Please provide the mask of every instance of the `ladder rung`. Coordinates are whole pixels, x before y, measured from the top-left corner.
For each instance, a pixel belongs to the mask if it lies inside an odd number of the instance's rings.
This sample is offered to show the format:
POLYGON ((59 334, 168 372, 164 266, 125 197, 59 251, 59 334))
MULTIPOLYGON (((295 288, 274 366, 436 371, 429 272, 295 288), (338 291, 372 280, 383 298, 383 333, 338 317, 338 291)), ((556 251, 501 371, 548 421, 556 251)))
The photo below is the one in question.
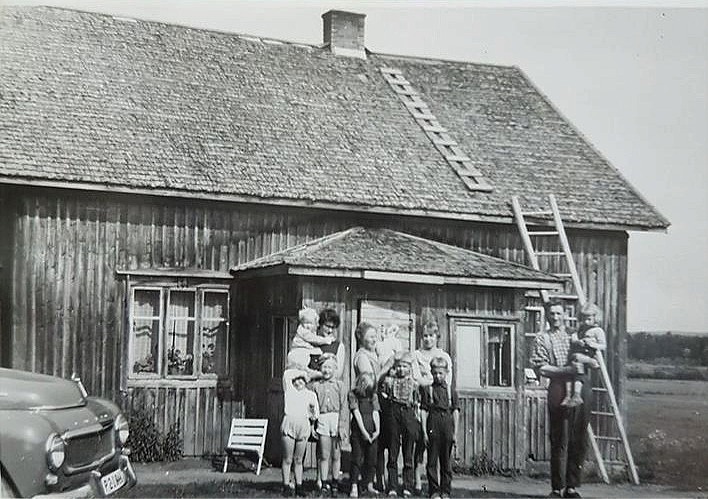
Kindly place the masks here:
POLYGON ((524 216, 534 217, 541 216, 548 216, 553 215, 553 211, 532 211, 530 212, 522 212, 521 214, 524 216))
POLYGON ((452 155, 448 155, 450 156, 445 156, 446 161, 457 162, 465 162, 470 161, 470 158, 466 156, 452 155))
POLYGON ((606 436, 596 435, 595 438, 599 440, 619 441, 623 440, 619 437, 606 436))
POLYGON ((559 232, 555 231, 529 231, 528 234, 532 236, 546 236, 559 235, 559 232))
POLYGON ((557 277, 572 277, 572 274, 568 273, 553 273, 552 275, 556 276, 557 277))
POLYGON ((610 412, 596 411, 591 411, 591 414, 595 415, 611 417, 614 417, 614 413, 610 412))
POLYGON ((552 251, 537 251, 536 254, 538 256, 562 256, 566 254, 564 252, 552 251))
POLYGON ((604 388, 600 387, 593 387, 592 390, 598 392, 607 392, 608 390, 604 388))

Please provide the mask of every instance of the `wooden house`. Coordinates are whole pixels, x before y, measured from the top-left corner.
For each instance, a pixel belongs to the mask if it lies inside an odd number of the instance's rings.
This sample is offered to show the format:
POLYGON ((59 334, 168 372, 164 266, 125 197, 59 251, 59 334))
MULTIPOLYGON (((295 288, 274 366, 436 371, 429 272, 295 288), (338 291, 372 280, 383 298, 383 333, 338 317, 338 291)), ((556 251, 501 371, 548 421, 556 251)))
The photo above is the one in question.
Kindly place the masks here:
POLYGON ((510 206, 512 195, 537 208, 551 192, 557 196, 583 284, 590 298, 602 307, 609 341, 608 364, 621 404, 624 391, 628 230, 663 230, 669 225, 561 115, 518 68, 376 54, 364 48, 364 15, 330 11, 324 17, 324 44, 313 46, 62 9, 9 7, 0 10, 0 268, 0 361, 6 366, 64 376, 78 373, 90 393, 114 399, 128 409, 147 408, 162 429, 178 423, 187 456, 221 452, 232 415, 270 416, 276 428, 280 413, 279 378, 296 311, 303 306, 333 306, 343 318, 339 333, 350 358, 356 347, 353 330, 360 319, 399 323, 401 338, 414 348, 422 316, 436 316, 443 345, 456 361, 455 384, 463 402, 462 451, 467 462, 484 451, 504 468, 525 469, 527 459, 548 459, 544 392, 524 378, 529 346, 542 322, 537 291, 561 286, 556 277, 529 269, 510 206))

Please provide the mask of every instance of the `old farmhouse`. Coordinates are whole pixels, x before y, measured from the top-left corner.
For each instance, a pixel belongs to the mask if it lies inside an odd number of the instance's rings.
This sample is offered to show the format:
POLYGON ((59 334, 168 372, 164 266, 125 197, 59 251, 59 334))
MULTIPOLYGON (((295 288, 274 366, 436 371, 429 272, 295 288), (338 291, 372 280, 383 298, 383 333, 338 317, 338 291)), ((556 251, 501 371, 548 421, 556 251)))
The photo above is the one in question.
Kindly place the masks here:
POLYGON ((462 453, 468 462, 483 451, 503 467, 524 470, 528 459, 547 460, 545 393, 525 377, 528 348, 543 321, 538 290, 559 288, 559 278, 529 268, 509 200, 517 195, 527 207, 540 207, 549 193, 557 196, 581 279, 590 299, 602 307, 609 340, 608 366, 622 404, 625 352, 628 231, 664 230, 668 224, 552 105, 518 68, 370 53, 364 44, 364 15, 335 11, 323 14, 324 43, 314 46, 53 8, 0 8, 0 322, 1 365, 68 377, 77 372, 90 393, 114 399, 127 409, 141 407, 151 411, 162 429, 178 423, 188 456, 221 452, 232 415, 268 416, 276 429, 282 409, 279 377, 298 308, 334 306, 344 319, 339 331, 350 359, 357 346, 352 332, 359 320, 400 324, 401 338, 414 348, 422 316, 433 315, 440 325, 442 346, 456 359, 455 384, 463 402, 462 453))

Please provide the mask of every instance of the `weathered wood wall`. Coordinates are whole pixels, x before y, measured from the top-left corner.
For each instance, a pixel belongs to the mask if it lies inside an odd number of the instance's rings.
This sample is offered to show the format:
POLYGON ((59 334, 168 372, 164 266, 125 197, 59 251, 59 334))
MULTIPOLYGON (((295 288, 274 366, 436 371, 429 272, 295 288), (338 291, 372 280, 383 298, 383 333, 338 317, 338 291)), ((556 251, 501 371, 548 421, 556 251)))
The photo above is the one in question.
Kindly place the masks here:
POLYGON ((128 414, 141 410, 151 413, 158 429, 165 434, 174 424, 178 425, 183 441, 183 451, 185 455, 192 456, 222 454, 228 438, 232 418, 244 417, 244 403, 224 395, 223 390, 212 384, 201 384, 197 382, 172 382, 161 385, 130 386, 124 396, 123 405, 128 414))
MULTIPOLYGON (((8 248, 3 266, 9 279, 3 279, 4 308, 10 312, 3 315, 3 345, 12 346, 11 358, 2 352, 5 365, 63 376, 80 375, 91 393, 121 401, 121 390, 128 390, 124 365, 126 343, 123 334, 126 307, 123 282, 117 278, 116 271, 169 267, 225 271, 237 264, 358 224, 381 225, 523 263, 526 257, 514 226, 360 214, 344 212, 269 207, 25 188, 4 188, 0 195, 4 204, 3 230, 8 248)), ((572 231, 569 235, 582 280, 591 299, 605 309, 604 325, 608 333, 608 367, 623 405, 626 316, 626 276, 627 236, 625 232, 572 231)), ((445 297, 445 304, 432 295, 417 305, 421 308, 495 309, 494 299, 488 304, 458 304, 461 298, 445 297)), ((334 295, 312 299, 325 304, 341 299, 334 295)), ((443 338, 443 346, 449 346, 449 338, 443 338)))

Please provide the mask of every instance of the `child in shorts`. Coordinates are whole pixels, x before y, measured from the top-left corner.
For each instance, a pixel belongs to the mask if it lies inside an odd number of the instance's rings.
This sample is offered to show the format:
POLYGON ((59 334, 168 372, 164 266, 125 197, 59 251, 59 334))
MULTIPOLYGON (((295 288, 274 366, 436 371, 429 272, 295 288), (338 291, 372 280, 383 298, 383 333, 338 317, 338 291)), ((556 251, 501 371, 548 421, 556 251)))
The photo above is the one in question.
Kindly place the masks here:
POLYGON ((337 484, 334 477, 329 481, 330 469, 333 473, 340 469, 341 451, 341 443, 348 438, 348 430, 349 422, 348 415, 347 394, 342 382, 334 377, 337 370, 337 360, 333 354, 323 354, 320 363, 321 378, 313 382, 311 386, 317 397, 319 405, 319 413, 316 430, 318 438, 317 442, 318 452, 319 483, 321 483, 321 493, 326 496, 336 492, 337 484))
POLYGON ((319 404, 315 393, 305 387, 309 376, 303 365, 292 361, 293 356, 289 356, 289 362, 283 374, 284 408, 284 415, 281 427, 281 433, 283 452, 282 468, 283 494, 288 497, 296 495, 300 497, 305 496, 302 490, 303 470, 303 462, 308 438, 311 430, 310 421, 316 420, 319 415, 319 404), (295 483, 291 483, 291 467, 294 469, 295 483))
POLYGON ((568 366, 572 365, 577 369, 575 379, 566 383, 566 395, 560 405, 568 407, 575 407, 583 404, 582 392, 584 375, 587 368, 598 368, 599 364, 595 357, 597 352, 606 350, 606 336, 604 331, 598 323, 599 309, 595 304, 587 304, 580 312, 580 329, 571 336, 568 366))

